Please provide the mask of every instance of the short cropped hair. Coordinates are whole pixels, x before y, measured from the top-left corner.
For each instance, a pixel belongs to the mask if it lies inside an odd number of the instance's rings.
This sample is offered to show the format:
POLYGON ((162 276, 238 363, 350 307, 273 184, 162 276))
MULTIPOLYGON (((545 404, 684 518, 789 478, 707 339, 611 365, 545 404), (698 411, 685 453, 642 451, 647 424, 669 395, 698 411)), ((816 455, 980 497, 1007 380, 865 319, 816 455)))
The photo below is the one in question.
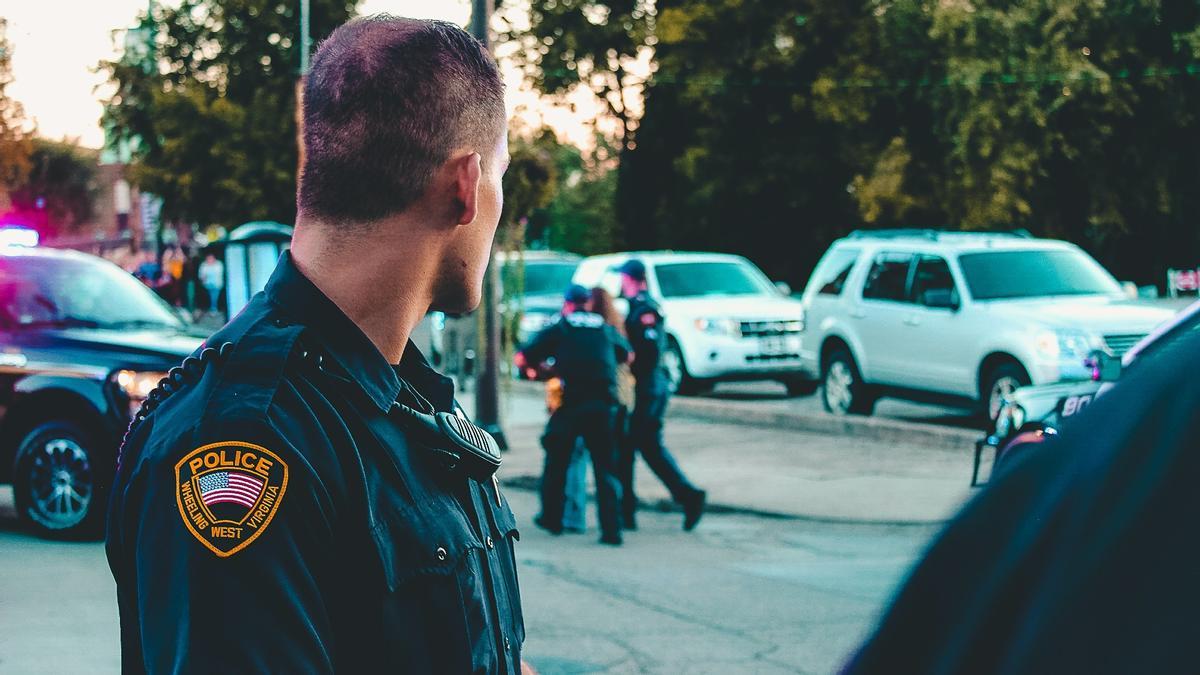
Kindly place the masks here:
POLYGON ((303 102, 303 134, 305 153, 298 196, 298 211, 335 224, 371 222, 405 210, 424 193, 435 170, 445 162, 455 148, 468 147, 487 156, 506 128, 504 87, 496 64, 479 41, 454 24, 381 15, 351 20, 334 31, 316 50, 305 84, 303 102))

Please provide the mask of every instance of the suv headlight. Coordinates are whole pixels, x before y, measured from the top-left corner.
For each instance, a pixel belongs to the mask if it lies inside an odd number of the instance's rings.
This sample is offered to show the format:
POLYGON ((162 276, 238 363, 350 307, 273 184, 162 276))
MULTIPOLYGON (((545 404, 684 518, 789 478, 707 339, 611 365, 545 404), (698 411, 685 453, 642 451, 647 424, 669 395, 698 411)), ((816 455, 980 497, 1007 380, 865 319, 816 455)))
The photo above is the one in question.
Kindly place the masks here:
POLYGON ((717 335, 722 335, 735 337, 740 335, 741 329, 740 323, 732 319, 715 319, 702 318, 694 320, 696 329, 702 332, 717 335))
POLYGON ((1053 358, 1086 359, 1092 352, 1105 346, 1102 337, 1080 330, 1058 330, 1056 331, 1047 331, 1039 335, 1037 339, 1037 346, 1040 353, 1053 358))
POLYGON ((113 379, 116 384, 129 400, 131 415, 135 414, 141 405, 166 375, 164 372, 150 371, 120 370, 114 374, 113 379))

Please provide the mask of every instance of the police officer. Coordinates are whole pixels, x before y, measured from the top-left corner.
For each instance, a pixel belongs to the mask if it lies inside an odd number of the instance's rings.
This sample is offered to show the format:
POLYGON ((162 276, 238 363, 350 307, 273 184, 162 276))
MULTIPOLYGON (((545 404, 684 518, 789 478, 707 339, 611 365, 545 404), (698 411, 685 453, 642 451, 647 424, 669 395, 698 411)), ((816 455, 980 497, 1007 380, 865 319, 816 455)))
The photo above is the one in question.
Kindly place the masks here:
POLYGON ((493 441, 461 416, 450 381, 434 372, 407 337, 429 308, 460 313, 476 306, 501 207, 501 178, 508 160, 503 88, 496 66, 475 39, 451 24, 386 17, 353 21, 335 30, 315 54, 304 95, 306 153, 294 239, 263 292, 160 385, 135 417, 122 450, 109 519, 107 554, 118 588, 124 672, 358 672, 517 673, 524 631, 514 558, 515 520, 493 474, 499 460, 493 441))
POLYGON ((617 399, 617 363, 626 361, 631 353, 629 343, 598 315, 587 310, 591 292, 575 284, 567 290, 561 320, 541 331, 520 352, 518 363, 535 365, 554 357, 554 369, 563 382, 563 402, 548 422, 542 441, 546 454, 542 485, 542 513, 535 522, 555 535, 563 532, 564 493, 568 468, 577 439, 582 436, 592 458, 602 543, 619 546, 622 542, 619 508, 620 485, 614 472, 617 452, 615 428, 617 399))
POLYGON ((662 441, 663 418, 670 394, 667 376, 661 364, 661 355, 665 351, 667 338, 662 310, 647 294, 646 268, 639 259, 630 259, 620 268, 623 296, 629 300, 629 310, 626 319, 626 331, 635 354, 632 368, 636 381, 635 407, 631 415, 628 438, 621 451, 620 476, 623 489, 622 509, 624 521, 629 529, 634 528, 637 500, 633 486, 635 454, 640 453, 652 470, 668 489, 673 499, 682 506, 684 513, 683 529, 690 531, 697 525, 704 511, 706 493, 689 482, 662 441))

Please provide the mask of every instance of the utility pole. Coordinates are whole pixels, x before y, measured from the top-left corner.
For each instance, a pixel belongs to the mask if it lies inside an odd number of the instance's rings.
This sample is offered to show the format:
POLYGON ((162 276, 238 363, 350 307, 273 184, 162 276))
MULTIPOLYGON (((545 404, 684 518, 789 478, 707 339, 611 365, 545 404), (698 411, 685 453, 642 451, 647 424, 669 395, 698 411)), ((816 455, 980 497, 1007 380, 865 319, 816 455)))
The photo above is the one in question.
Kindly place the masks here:
MULTIPOLYGON (((478 373, 476 388, 476 423, 494 437, 501 449, 507 449, 507 442, 500 424, 499 409, 499 361, 500 343, 497 302, 497 290, 499 286, 499 276, 496 261, 494 244, 484 280, 481 310, 483 314, 484 362, 478 373)), ((472 0, 471 33, 490 51, 489 22, 493 0, 472 0)))
POLYGON ((296 140, 298 152, 297 177, 298 181, 303 166, 305 153, 303 141, 303 94, 305 81, 309 68, 311 44, 310 15, 310 0, 300 0, 300 26, 299 47, 300 53, 298 77, 295 88, 295 106, 296 140))

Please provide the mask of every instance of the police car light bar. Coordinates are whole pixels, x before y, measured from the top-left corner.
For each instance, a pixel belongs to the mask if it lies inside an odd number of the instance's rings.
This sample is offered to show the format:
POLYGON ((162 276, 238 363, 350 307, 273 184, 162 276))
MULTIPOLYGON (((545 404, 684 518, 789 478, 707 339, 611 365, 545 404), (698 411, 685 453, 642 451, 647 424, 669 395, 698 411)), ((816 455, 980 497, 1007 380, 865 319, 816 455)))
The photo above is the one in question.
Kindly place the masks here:
POLYGON ((39 233, 35 230, 23 227, 13 227, 0 227, 0 247, 12 246, 29 247, 34 247, 38 246, 40 239, 39 233))

